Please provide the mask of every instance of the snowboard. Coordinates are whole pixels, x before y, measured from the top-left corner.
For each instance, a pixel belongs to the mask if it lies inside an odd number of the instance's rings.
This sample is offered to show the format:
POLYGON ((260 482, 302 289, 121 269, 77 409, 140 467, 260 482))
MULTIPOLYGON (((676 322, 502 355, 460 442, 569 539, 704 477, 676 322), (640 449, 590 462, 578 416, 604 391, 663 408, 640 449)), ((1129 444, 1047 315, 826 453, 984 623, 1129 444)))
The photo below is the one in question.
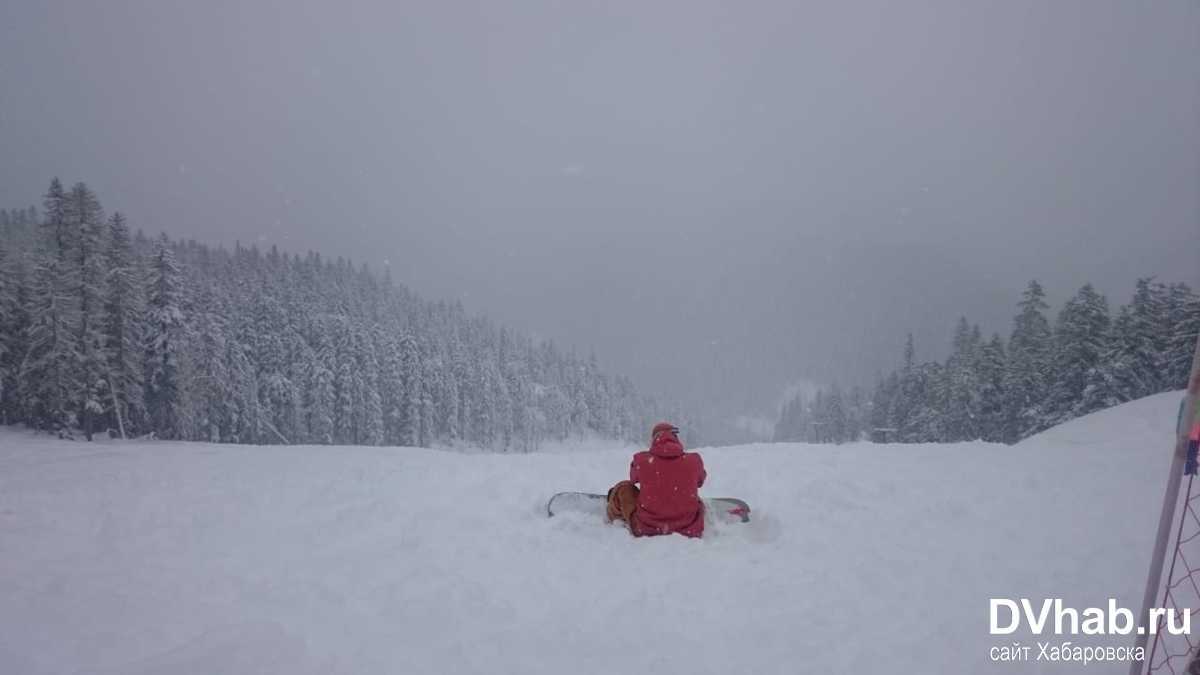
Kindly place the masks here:
MULTIPOLYGON (((566 512, 594 513, 601 517, 605 516, 607 495, 603 494, 576 492, 560 492, 551 497, 546 506, 548 518, 566 512)), ((722 522, 749 522, 751 509, 747 503, 741 499, 725 497, 701 498, 705 506, 706 518, 714 518, 722 522)))

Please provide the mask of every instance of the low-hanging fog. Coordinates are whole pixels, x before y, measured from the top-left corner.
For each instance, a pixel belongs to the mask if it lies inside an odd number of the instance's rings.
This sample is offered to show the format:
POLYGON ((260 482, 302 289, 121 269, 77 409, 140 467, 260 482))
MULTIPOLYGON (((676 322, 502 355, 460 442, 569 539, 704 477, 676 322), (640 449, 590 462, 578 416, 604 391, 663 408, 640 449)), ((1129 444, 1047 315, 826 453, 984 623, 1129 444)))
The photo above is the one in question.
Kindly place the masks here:
POLYGON ((16 0, 0 5, 0 208, 36 204, 51 176, 86 181, 135 226, 214 244, 253 243, 364 261, 429 298, 460 299, 469 310, 596 355, 611 370, 629 374, 642 389, 684 402, 695 415, 723 422, 740 415, 768 418, 787 387, 806 382, 866 383, 898 360, 906 332, 914 332, 920 357, 943 355, 959 314, 1006 334, 1020 290, 1031 277, 1044 282, 1055 304, 1088 280, 1122 303, 1137 276, 1200 283, 1200 6, 1191 0, 1080 2, 479 2, 71 2, 16 0))

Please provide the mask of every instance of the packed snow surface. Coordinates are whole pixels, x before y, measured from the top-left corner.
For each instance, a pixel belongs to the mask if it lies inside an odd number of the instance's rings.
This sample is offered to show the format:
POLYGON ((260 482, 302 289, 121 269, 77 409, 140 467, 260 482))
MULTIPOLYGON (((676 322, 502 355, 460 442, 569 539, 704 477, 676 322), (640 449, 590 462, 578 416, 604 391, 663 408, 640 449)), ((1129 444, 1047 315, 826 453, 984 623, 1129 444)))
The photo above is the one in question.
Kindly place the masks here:
MULTIPOLYGON (((158 442, 65 442, 21 430, 0 430, 0 673, 642 673, 1064 672, 1063 664, 991 664, 988 648, 1030 638, 988 635, 988 598, 1060 597, 1072 607, 1104 606, 1108 597, 1138 609, 1172 441, 1179 394, 1163 394, 1070 422, 1015 447, 975 443, 915 446, 766 444, 702 450, 709 473, 708 496, 742 496, 755 508, 752 524, 712 526, 702 541, 670 536, 643 540, 578 513, 546 518, 544 501, 558 490, 602 491, 626 474, 631 448, 517 455, 473 454, 408 448, 264 447, 158 442)), ((1075 643, 1129 645, 1128 638, 1095 638, 1075 643)), ((1124 673, 1124 664, 1106 664, 1085 671, 1124 673)))

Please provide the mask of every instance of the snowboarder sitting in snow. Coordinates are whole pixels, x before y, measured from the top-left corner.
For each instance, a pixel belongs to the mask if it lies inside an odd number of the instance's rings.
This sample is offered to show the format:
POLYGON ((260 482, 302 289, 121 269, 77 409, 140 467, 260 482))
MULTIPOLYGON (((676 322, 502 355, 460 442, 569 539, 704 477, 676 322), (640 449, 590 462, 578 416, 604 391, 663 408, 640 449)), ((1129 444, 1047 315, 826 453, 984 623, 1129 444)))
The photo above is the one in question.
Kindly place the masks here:
POLYGON ((704 524, 704 509, 697 490, 704 484, 706 473, 701 456, 695 453, 686 453, 678 437, 678 427, 662 421, 653 428, 649 450, 636 453, 631 463, 629 480, 617 483, 608 493, 607 513, 609 522, 620 519, 627 523, 633 536, 647 536, 678 533, 691 537, 702 537, 704 524))

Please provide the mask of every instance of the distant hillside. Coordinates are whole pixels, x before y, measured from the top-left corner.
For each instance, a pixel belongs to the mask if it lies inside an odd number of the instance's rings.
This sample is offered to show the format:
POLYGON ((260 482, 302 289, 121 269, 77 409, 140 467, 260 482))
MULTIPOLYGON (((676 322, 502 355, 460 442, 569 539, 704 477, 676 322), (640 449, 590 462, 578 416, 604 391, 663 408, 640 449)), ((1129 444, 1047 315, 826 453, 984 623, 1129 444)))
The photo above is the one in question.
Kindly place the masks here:
POLYGON ((1138 279, 1130 302, 1110 312, 1108 299, 1088 283, 1069 299, 1052 319, 1043 286, 1032 280, 1021 298, 1007 341, 996 332, 986 340, 979 326, 960 316, 946 361, 917 362, 914 337, 909 333, 901 366, 879 379, 872 395, 857 386, 845 391, 836 384, 809 397, 801 392, 785 403, 775 430, 775 439, 841 443, 868 435, 881 442, 955 442, 977 440, 1012 443, 1076 417, 1186 385, 1200 329, 1200 297, 1185 283, 1166 284, 1149 277, 1138 279))
POLYGON ((124 427, 126 434, 239 443, 308 443, 420 445, 464 443, 502 450, 529 450, 544 440, 589 435, 638 439, 654 418, 682 416, 637 393, 627 378, 602 373, 594 357, 587 360, 466 314, 459 305, 425 301, 389 279, 343 259, 329 260, 312 251, 304 256, 237 246, 233 251, 131 233, 119 213, 106 220, 95 195, 82 183, 67 191, 55 180, 46 196, 41 215, 32 209, 2 212, 0 246, 0 410, 6 423, 22 422, 66 435, 81 427, 85 434, 124 427))

